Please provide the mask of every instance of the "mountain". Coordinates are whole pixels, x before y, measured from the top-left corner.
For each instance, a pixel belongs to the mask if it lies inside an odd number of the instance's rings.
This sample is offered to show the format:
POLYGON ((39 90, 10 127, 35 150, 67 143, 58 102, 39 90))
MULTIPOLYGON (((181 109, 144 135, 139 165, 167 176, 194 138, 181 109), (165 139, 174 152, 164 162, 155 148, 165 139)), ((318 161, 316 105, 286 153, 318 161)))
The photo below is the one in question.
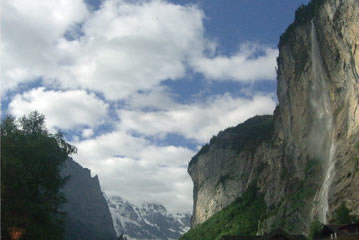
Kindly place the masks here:
POLYGON ((116 235, 113 226, 111 215, 106 201, 102 194, 98 177, 92 177, 89 169, 83 167, 71 159, 68 159, 65 164, 62 170, 62 175, 71 177, 62 190, 67 200, 63 208, 66 213, 65 222, 65 240, 76 240, 80 239, 93 240, 116 240, 116 235))
MULTIPOLYGON (((279 45, 277 94, 279 103, 272 116, 257 116, 237 126, 222 131, 198 152, 189 163, 188 171, 194 183, 194 205, 192 223, 192 233, 185 235, 183 239, 195 239, 188 236, 200 236, 199 229, 209 226, 208 221, 214 223, 213 217, 224 226, 236 216, 227 209, 235 211, 239 214, 247 214, 245 210, 256 204, 261 208, 262 201, 252 203, 245 196, 250 192, 259 199, 264 201, 265 207, 260 215, 255 216, 255 220, 248 223, 248 232, 262 234, 279 227, 289 232, 297 234, 307 234, 314 219, 318 219, 324 223, 335 222, 335 210, 344 202, 352 215, 359 216, 359 166, 357 145, 359 141, 359 29, 359 2, 355 0, 312 0, 308 5, 302 6, 297 10, 295 20, 281 37, 279 45)), ((232 225, 226 229, 216 233, 240 233, 240 227, 232 225)))
POLYGON ((165 207, 159 204, 151 203, 144 204, 137 206, 120 197, 112 197, 110 198, 106 197, 110 210, 117 235, 118 236, 124 234, 128 239, 151 240, 160 240, 177 239, 184 233, 189 230, 191 214, 187 213, 180 213, 174 214, 167 211, 165 207))

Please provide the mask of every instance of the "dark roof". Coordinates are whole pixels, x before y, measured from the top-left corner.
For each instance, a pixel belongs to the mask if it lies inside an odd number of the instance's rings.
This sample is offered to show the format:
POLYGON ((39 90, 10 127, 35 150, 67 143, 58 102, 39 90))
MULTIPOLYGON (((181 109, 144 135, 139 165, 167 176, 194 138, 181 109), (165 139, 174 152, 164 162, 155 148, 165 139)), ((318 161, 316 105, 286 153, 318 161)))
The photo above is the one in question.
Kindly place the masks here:
POLYGON ((326 229, 330 231, 330 232, 337 233, 341 232, 346 229, 353 227, 359 227, 359 223, 354 223, 352 224, 338 224, 324 225, 322 231, 326 229))
POLYGON ((307 240, 307 238, 303 235, 293 235, 291 236, 295 238, 293 239, 300 240, 307 240))
POLYGON ((307 238, 305 236, 301 235, 291 235, 280 229, 277 229, 263 236, 224 236, 220 239, 223 240, 270 240, 275 237, 277 236, 281 236, 289 240, 307 240, 307 238))
POLYGON ((261 238, 261 236, 224 236, 220 239, 223 240, 260 240, 261 238))
POLYGON ((330 225, 324 225, 323 228, 326 228, 333 232, 337 232, 343 227, 347 225, 341 224, 332 224, 330 225))
POLYGON ((280 229, 277 229, 262 237, 261 240, 269 240, 279 235, 284 237, 289 240, 307 240, 307 238, 305 236, 301 235, 291 235, 280 229))
POLYGON ((339 228, 339 230, 350 227, 359 227, 359 223, 353 223, 351 224, 341 225, 339 228))

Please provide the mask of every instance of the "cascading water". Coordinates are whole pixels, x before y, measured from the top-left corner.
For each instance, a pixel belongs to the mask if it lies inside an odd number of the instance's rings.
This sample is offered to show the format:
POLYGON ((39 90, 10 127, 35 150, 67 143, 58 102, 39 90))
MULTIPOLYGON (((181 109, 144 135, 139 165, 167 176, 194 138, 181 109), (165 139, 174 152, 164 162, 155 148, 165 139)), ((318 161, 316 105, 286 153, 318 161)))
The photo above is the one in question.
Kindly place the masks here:
POLYGON ((329 197, 329 189, 333 180, 334 175, 335 157, 335 150, 334 138, 332 141, 328 161, 329 168, 328 166, 325 177, 320 194, 320 203, 321 211, 320 213, 321 219, 323 223, 327 223, 327 215, 329 208, 329 201, 328 203, 329 197))
POLYGON ((327 216, 329 208, 329 204, 328 200, 329 196, 329 190, 334 177, 335 157, 336 148, 334 136, 335 128, 333 120, 333 115, 330 102, 329 91, 326 86, 326 81, 327 77, 323 63, 317 38, 315 25, 312 19, 311 34, 311 55, 313 76, 311 92, 311 104, 313 108, 313 112, 316 116, 316 121, 314 121, 312 134, 315 147, 318 152, 317 154, 327 161, 323 164, 324 179, 317 199, 319 200, 318 213, 321 222, 327 223, 327 216))

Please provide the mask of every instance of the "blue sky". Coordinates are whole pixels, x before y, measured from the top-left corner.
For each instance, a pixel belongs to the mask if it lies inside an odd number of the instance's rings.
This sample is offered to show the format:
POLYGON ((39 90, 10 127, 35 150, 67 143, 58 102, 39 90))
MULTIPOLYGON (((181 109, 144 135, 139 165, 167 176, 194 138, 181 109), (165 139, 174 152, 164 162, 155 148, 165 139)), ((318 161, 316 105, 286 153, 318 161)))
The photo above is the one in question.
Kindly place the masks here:
POLYGON ((276 85, 275 68, 279 36, 293 20, 295 8, 309 1, 247 0, 226 0, 222 1, 204 0, 150 0, 146 1, 104 0, 51 0, 45 1, 1 0, 2 17, 1 24, 1 80, 1 110, 3 117, 7 112, 18 117, 36 110, 46 115, 48 128, 53 131, 61 130, 72 144, 78 147, 78 153, 73 158, 99 176, 102 187, 106 194, 122 196, 133 202, 152 201, 162 203, 172 211, 190 211, 192 207, 192 184, 186 170, 188 162, 201 146, 219 131, 242 122, 251 116, 272 113, 277 102, 275 93, 276 85))

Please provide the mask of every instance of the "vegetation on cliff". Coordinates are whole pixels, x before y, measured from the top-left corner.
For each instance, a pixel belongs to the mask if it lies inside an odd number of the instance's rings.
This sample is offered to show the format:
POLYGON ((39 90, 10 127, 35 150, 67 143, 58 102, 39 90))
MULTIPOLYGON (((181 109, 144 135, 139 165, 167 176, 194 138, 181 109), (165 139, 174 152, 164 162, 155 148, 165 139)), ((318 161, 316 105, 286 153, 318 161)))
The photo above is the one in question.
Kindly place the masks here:
POLYGON ((302 5, 296 10, 295 15, 295 21, 291 24, 288 27, 285 32, 281 35, 279 43, 279 48, 286 42, 291 40, 295 41, 295 36, 294 32, 295 28, 301 25, 309 24, 312 19, 314 19, 314 17, 318 15, 318 12, 325 0, 312 0, 311 2, 306 5, 302 5))
POLYGON ((320 235, 320 233, 322 229, 323 225, 319 220, 315 218, 312 222, 310 226, 310 230, 308 238, 311 240, 318 238, 320 235))
POLYGON ((351 215, 349 210, 344 202, 336 209, 335 214, 335 223, 338 224, 350 224, 355 222, 359 222, 359 220, 358 216, 351 215))
POLYGON ((266 207, 263 195, 258 192, 255 184, 252 184, 242 196, 242 197, 236 200, 230 205, 214 215, 205 222, 192 229, 181 237, 180 240, 198 240, 202 239, 211 240, 218 240, 225 235, 238 235, 255 236, 257 231, 258 223, 261 218, 266 211, 266 207))
POLYGON ((210 147, 214 145, 221 148, 229 148, 237 150, 238 152, 243 151, 247 151, 253 153, 257 148, 260 144, 271 139, 273 135, 274 128, 273 119, 273 115, 264 115, 262 116, 256 116, 247 120, 244 122, 234 127, 227 128, 226 130, 220 132, 217 136, 213 136, 208 144, 204 145, 201 149, 192 159, 189 164, 190 165, 196 162, 198 158, 201 154, 207 153, 210 149, 210 147))
POLYGON ((27 116, 23 117, 17 121, 11 116, 6 117, 1 123, 1 217, 1 239, 9 239, 8 232, 15 228, 19 231, 24 231, 24 239, 53 240, 63 239, 63 214, 60 209, 65 200, 63 194, 59 191, 66 181, 60 174, 60 168, 69 155, 76 152, 76 148, 66 143, 62 135, 58 133, 54 134, 48 132, 45 126, 45 117, 35 111, 27 116))

